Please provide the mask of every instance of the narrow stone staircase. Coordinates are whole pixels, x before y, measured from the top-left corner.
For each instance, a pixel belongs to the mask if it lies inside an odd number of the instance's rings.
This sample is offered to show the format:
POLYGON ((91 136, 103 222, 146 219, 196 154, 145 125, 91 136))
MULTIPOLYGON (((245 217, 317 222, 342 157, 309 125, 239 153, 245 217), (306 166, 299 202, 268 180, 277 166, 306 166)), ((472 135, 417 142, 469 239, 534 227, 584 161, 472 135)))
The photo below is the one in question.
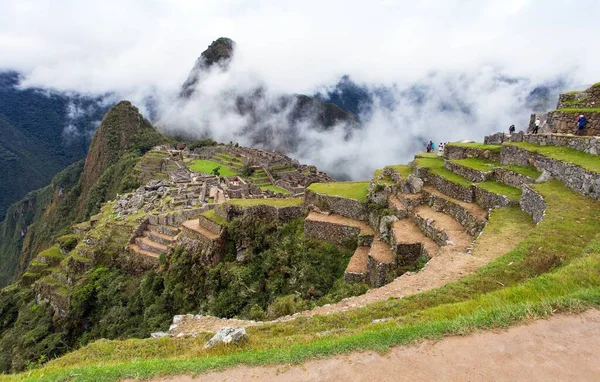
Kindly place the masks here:
POLYGON ((143 232, 141 236, 135 238, 135 242, 130 244, 129 247, 132 251, 139 255, 154 258, 158 258, 162 254, 167 253, 169 248, 175 245, 180 230, 179 228, 165 225, 151 225, 149 224, 143 232))

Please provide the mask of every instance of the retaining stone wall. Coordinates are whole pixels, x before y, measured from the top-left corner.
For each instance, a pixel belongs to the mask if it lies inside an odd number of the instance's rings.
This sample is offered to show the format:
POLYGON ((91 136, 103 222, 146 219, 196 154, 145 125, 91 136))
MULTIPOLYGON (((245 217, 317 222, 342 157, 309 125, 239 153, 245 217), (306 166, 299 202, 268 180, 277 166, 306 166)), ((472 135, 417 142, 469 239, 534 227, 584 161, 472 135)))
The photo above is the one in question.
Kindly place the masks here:
POLYGON ((426 183, 431 185, 442 193, 459 200, 467 202, 473 202, 474 196, 472 187, 470 186, 467 187, 462 185, 456 184, 450 181, 443 177, 429 173, 428 172, 425 179, 424 179, 426 183))
POLYGON ((303 215, 303 210, 302 206, 298 206, 278 207, 267 205, 243 206, 239 206, 231 204, 220 204, 215 209, 215 214, 227 221, 230 221, 238 217, 247 216, 263 220, 269 220, 283 222, 287 222, 303 215))
POLYGON ((502 168, 496 168, 494 171, 494 178, 498 181, 505 184, 515 187, 519 188, 525 184, 530 184, 534 183, 535 179, 533 179, 527 176, 513 171, 508 169, 502 168))
POLYGON ((307 208, 313 205, 317 207, 322 211, 329 211, 342 216, 357 220, 367 220, 368 216, 368 211, 365 203, 360 202, 356 200, 335 196, 320 194, 307 189, 305 193, 305 200, 304 204, 307 208))
POLYGON ((550 111, 547 115, 548 132, 568 134, 572 134, 577 130, 576 121, 580 114, 584 114, 587 120, 587 126, 584 131, 584 135, 589 136, 596 136, 600 135, 600 112, 594 112, 590 113, 586 112, 581 113, 576 111, 577 112, 550 111))
POLYGON ((149 224, 156 225, 162 225, 177 226, 186 221, 191 220, 200 216, 204 212, 210 209, 208 206, 203 206, 205 207, 190 209, 185 209, 178 211, 157 215, 148 215, 148 220, 149 224))
POLYGON ((222 255, 224 251, 224 240, 221 238, 214 240, 209 239, 197 232, 189 229, 182 225, 182 234, 178 237, 177 244, 193 255, 198 262, 205 265, 217 265, 221 260, 222 255))
POLYGON ((542 220, 545 213, 546 208, 546 204, 544 198, 537 192, 527 185, 523 186, 523 193, 521 197, 520 204, 521 209, 529 214, 537 224, 542 220))
POLYGON ((518 203, 511 200, 505 196, 496 194, 488 191, 484 189, 474 186, 475 201, 477 205, 485 209, 501 208, 510 205, 514 205, 518 203))
POLYGON ((217 223, 216 223, 201 215, 199 218, 199 225, 205 228, 210 231, 220 235, 224 232, 224 227, 217 223))
POLYGON ((493 174, 493 167, 490 167, 490 171, 481 171, 455 163, 447 160, 445 163, 445 168, 473 182, 481 182, 486 181, 492 178, 493 174))
POLYGON ((67 315, 70 305, 70 295, 62 295, 55 291, 55 287, 40 280, 37 280, 34 285, 36 294, 35 298, 37 304, 42 304, 43 302, 47 302, 53 310, 56 313, 60 316, 64 317, 67 315))
POLYGON ((433 224, 433 221, 424 218, 418 215, 414 215, 413 220, 425 235, 434 241, 439 245, 442 246, 446 245, 449 239, 447 234, 444 230, 440 229, 433 224))
POLYGON ((558 99, 557 109, 564 108, 594 108, 600 106, 600 86, 593 86, 584 91, 572 92, 567 93, 559 95, 559 101, 558 99))
POLYGON ((439 212, 442 212, 450 216, 461 224, 467 233, 475 237, 482 231, 486 224, 486 220, 480 220, 476 218, 466 209, 462 207, 462 206, 442 197, 430 194, 425 191, 424 192, 427 204, 435 210, 439 212))
POLYGON ((582 151, 590 154, 599 155, 600 153, 600 137, 564 136, 566 135, 546 134, 539 134, 535 135, 528 135, 524 136, 523 141, 542 146, 554 146, 565 147, 579 151, 582 151))
POLYGON ((391 264, 381 263, 369 256, 367 262, 367 280, 369 285, 376 288, 380 287, 385 285, 387 273, 390 269, 391 264))
POLYGON ((572 189, 586 196, 596 199, 600 199, 600 174, 589 171, 579 166, 569 163, 560 161, 537 154, 515 146, 503 146, 502 155, 502 164, 532 165, 538 169, 543 169, 572 189))
POLYGON ((447 159, 452 160, 470 158, 476 158, 489 160, 494 161, 499 161, 499 152, 497 151, 485 149, 467 147, 457 146, 450 144, 445 146, 444 153, 444 157, 447 159))
POLYGON ((345 244, 351 241, 355 241, 358 239, 361 229, 356 227, 326 222, 310 220, 305 220, 304 229, 305 237, 313 239, 327 241, 340 245, 345 244))

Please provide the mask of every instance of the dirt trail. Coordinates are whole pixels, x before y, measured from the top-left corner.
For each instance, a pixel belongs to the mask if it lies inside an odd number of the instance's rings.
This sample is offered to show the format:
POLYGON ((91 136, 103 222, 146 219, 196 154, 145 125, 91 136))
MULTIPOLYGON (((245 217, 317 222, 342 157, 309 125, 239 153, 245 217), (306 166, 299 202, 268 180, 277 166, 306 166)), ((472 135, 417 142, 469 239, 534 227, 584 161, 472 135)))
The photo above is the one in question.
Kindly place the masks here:
POLYGON ((155 381, 283 381, 287 382, 300 381, 502 381, 595 381, 600 377, 600 363, 597 358, 600 351, 600 310, 591 310, 581 315, 559 315, 546 320, 540 320, 499 332, 481 332, 461 337, 450 337, 437 341, 425 341, 413 346, 400 346, 383 355, 373 352, 353 353, 326 359, 316 360, 293 366, 247 367, 243 366, 218 372, 203 374, 195 378, 181 376, 155 381))

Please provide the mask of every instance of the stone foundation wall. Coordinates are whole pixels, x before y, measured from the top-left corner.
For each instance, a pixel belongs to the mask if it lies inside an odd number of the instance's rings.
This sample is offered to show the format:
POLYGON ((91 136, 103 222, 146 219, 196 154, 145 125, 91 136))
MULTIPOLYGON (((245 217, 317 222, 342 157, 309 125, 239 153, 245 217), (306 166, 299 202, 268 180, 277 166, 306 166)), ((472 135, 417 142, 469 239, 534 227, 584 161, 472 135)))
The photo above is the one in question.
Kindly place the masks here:
POLYGON ((305 193, 305 200, 304 204, 308 209, 312 205, 317 207, 322 211, 330 211, 336 214, 353 219, 366 221, 368 217, 368 211, 365 203, 360 202, 356 200, 335 196, 320 194, 307 189, 305 193))
POLYGON ((498 181, 505 184, 515 187, 519 188, 525 184, 530 184, 534 183, 535 179, 533 179, 527 176, 513 171, 508 169, 502 168, 496 168, 494 171, 494 178, 498 181))
POLYGON ((231 204, 220 204, 215 209, 215 214, 227 221, 230 221, 236 218, 244 216, 250 216, 257 219, 283 222, 287 222, 302 216, 304 212, 302 206, 277 207, 268 205, 242 206, 239 206, 231 204))
POLYGON ((446 159, 453 160, 469 158, 475 158, 484 159, 492 161, 499 161, 499 151, 494 150, 466 147, 449 144, 445 146, 444 152, 444 156, 446 159))
POLYGON ((515 146, 508 146, 504 145, 502 152, 502 164, 533 165, 536 169, 546 170, 548 173, 562 182, 568 187, 586 196, 596 199, 600 199, 600 174, 589 171, 579 166, 573 164, 560 161, 537 154, 515 146))
POLYGON ((148 215, 148 220, 149 224, 156 225, 162 225, 177 226, 186 221, 191 220, 200 216, 204 212, 210 209, 208 206, 203 207, 190 209, 185 209, 178 211, 157 215, 148 215))
POLYGON ((442 197, 427 193, 427 191, 424 191, 426 203, 435 210, 439 212, 442 212, 450 216, 462 225, 467 233, 474 237, 478 235, 482 231, 486 224, 486 220, 480 220, 475 217, 466 209, 460 205, 442 197))
POLYGON ((527 185, 523 187, 523 193, 521 197, 520 204, 521 209, 529 214, 537 224, 542 220, 544 215, 545 215, 546 205, 544 198, 538 193, 527 185))
POLYGON ((310 220, 305 220, 304 229, 305 237, 313 239, 331 242, 335 244, 342 245, 352 241, 355 242, 358 238, 361 231, 358 227, 349 226, 326 222, 310 220))
POLYGON ((519 202, 512 201, 505 196, 496 194, 488 191, 484 189, 474 186, 475 200, 476 204, 485 209, 490 209, 499 208, 511 205, 517 204, 519 202))
POLYGON ((481 182, 489 180, 493 177, 493 169, 491 166, 489 171, 481 171, 455 163, 451 161, 445 161, 445 168, 473 182, 481 182))
POLYGON ((441 192, 453 198, 463 201, 468 202, 472 202, 474 197, 473 190, 471 186, 466 187, 462 185, 456 184, 450 181, 443 177, 429 173, 427 173, 425 180, 424 178, 426 184, 430 184, 441 192))

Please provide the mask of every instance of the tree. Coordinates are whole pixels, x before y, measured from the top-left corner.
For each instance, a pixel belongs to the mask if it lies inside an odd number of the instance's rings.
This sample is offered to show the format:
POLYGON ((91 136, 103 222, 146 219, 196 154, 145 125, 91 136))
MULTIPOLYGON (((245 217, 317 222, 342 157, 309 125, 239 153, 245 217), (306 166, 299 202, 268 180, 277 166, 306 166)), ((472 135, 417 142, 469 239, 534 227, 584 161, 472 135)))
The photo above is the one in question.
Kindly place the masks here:
POLYGON ((217 167, 212 170, 212 174, 216 176, 220 176, 220 170, 221 166, 219 166, 217 167))

